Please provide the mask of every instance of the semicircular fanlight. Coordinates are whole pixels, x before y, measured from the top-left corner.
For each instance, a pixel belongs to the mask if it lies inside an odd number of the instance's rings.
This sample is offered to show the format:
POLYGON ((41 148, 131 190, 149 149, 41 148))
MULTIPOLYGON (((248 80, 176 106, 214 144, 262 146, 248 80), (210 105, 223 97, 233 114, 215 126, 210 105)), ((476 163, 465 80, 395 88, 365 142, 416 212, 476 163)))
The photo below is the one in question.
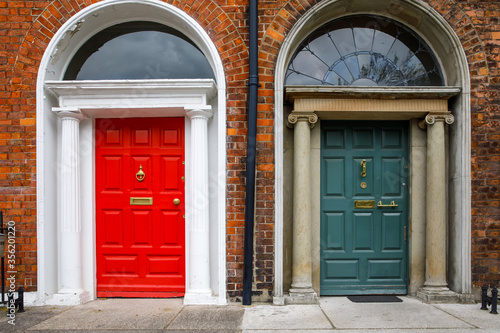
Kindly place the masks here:
POLYGON ((384 18, 373 16, 351 16, 335 20, 321 27, 308 36, 300 45, 289 64, 285 79, 285 85, 324 85, 347 86, 439 86, 443 85, 443 78, 435 57, 427 44, 412 31, 406 27, 394 21, 384 18))
POLYGON ((89 39, 77 52, 69 64, 63 80, 100 80, 123 79, 193 79, 202 78, 215 79, 213 71, 206 57, 197 46, 182 33, 172 28, 153 22, 134 21, 119 24, 106 28, 89 39))

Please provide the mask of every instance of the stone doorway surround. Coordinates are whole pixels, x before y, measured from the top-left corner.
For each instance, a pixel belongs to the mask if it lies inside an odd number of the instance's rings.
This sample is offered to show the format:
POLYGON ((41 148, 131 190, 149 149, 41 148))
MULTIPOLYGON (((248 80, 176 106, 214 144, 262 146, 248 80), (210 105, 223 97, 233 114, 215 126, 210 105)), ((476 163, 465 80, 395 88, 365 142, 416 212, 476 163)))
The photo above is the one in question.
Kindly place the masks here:
POLYGON ((293 164, 293 177, 288 173, 290 182, 285 182, 285 193, 294 193, 287 196, 285 202, 293 203, 293 209, 285 207, 285 227, 293 237, 284 240, 286 248, 292 249, 290 257, 291 265, 283 267, 285 271, 291 272, 291 277, 284 285, 292 283, 288 295, 284 295, 283 301, 287 304, 316 303, 319 294, 320 264, 319 243, 311 241, 320 239, 320 130, 316 123, 323 120, 408 120, 410 125, 410 188, 409 277, 410 282, 409 293, 416 294, 427 302, 457 302, 460 298, 457 293, 450 291, 447 281, 447 245, 450 237, 447 226, 449 204, 447 200, 449 191, 447 161, 450 153, 446 138, 448 133, 445 126, 454 123, 454 117, 449 109, 449 99, 461 92, 459 87, 359 87, 287 86, 285 92, 286 100, 294 107, 288 116, 288 127, 293 129, 285 143, 286 154, 284 164, 293 164))
MULTIPOLYGON (((289 61, 301 43, 309 34, 328 22, 347 15, 366 14, 385 16, 406 25, 427 42, 436 57, 444 76, 445 86, 460 87, 460 91, 448 100, 446 110, 451 111, 455 119, 454 124, 448 125, 449 135, 447 143, 450 154, 447 162, 448 200, 449 208, 448 212, 447 277, 450 289, 458 293, 461 301, 472 300, 471 261, 471 171, 470 167, 471 131, 470 108, 470 76, 466 55, 459 38, 448 22, 435 10, 422 0, 401 0, 396 3, 379 0, 367 2, 363 0, 326 0, 320 2, 304 13, 287 33, 278 54, 275 73, 275 177, 276 194, 275 199, 275 279, 274 304, 284 304, 285 291, 289 289, 291 281, 290 244, 286 242, 292 235, 288 224, 291 224, 291 213, 287 211, 286 200, 291 200, 287 195, 292 189, 286 187, 291 178, 293 163, 285 162, 293 153, 289 148, 289 136, 293 137, 293 132, 287 133, 287 118, 290 111, 285 103, 285 77, 289 61)), ((418 120, 410 120, 410 130, 415 136, 415 143, 422 142, 411 150, 421 153, 426 150, 425 132, 411 129, 418 129, 418 120)), ((410 293, 414 296, 425 281, 425 276, 420 274, 420 281, 410 275, 410 293)), ((312 128, 311 145, 319 138, 319 125, 312 128)), ((414 259, 424 263, 425 257, 422 253, 420 258, 414 255, 414 259)), ((389 93, 392 87, 379 88, 389 93)), ((416 247, 421 248, 425 248, 425 242, 416 247)), ((423 234, 425 230, 413 230, 423 234)), ((316 208, 312 202, 312 212, 316 208)), ((356 87, 348 87, 354 91, 356 87)))
MULTIPOLYGON (((132 82, 114 81, 49 81, 45 83, 48 92, 58 99, 58 105, 51 109, 61 120, 61 133, 58 144, 61 151, 59 176, 60 192, 60 216, 58 221, 59 259, 59 288, 51 302, 55 304, 67 303, 78 304, 83 303, 95 297, 83 284, 83 276, 89 273, 83 271, 82 258, 86 248, 94 248, 96 244, 83 241, 82 229, 88 230, 89 226, 82 228, 82 210, 92 199, 84 194, 86 185, 82 185, 82 167, 93 168, 84 158, 93 162, 95 153, 95 143, 92 137, 84 136, 81 143, 80 136, 80 123, 94 128, 94 118, 176 117, 186 117, 191 121, 186 124, 187 147, 186 166, 186 260, 187 272, 185 302, 189 304, 217 304, 217 299, 213 297, 210 280, 209 187, 209 167, 208 152, 209 148, 208 121, 213 115, 211 102, 216 95, 216 86, 214 81, 210 79, 194 80, 137 80, 132 82), (79 148, 92 142, 92 148, 82 154, 79 148)), ((92 192, 92 198, 95 194, 95 188, 92 192)))

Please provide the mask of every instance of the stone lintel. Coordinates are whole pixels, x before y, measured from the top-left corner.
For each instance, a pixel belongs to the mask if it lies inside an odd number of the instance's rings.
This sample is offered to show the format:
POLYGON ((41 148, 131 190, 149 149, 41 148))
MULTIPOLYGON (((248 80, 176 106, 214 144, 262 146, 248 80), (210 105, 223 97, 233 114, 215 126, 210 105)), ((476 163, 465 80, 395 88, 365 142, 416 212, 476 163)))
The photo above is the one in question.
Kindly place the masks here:
POLYGON ((314 98, 298 98, 293 101, 293 109, 302 112, 313 112, 323 119, 344 120, 408 120, 416 118, 422 118, 429 113, 429 110, 448 113, 448 101, 440 99, 372 99, 364 98, 358 99, 338 98, 334 99, 314 98))
POLYGON ((325 99, 370 99, 374 100, 387 99, 391 100, 398 99, 434 99, 447 100, 461 92, 461 88, 452 86, 418 87, 401 87, 389 86, 381 87, 359 86, 343 86, 287 85, 285 88, 285 96, 288 101, 292 101, 298 99, 316 99, 320 98, 325 99))

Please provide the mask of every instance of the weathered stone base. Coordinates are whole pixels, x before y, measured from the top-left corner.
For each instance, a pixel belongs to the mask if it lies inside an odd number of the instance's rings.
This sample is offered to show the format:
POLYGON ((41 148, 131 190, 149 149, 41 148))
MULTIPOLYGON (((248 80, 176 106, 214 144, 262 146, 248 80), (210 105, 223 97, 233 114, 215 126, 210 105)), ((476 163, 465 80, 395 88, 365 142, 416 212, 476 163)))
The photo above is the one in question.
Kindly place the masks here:
POLYGON ((217 299, 217 298, 212 296, 212 291, 209 289, 196 290, 192 289, 193 290, 188 290, 184 296, 184 305, 211 305, 218 304, 217 299))
POLYGON ((459 294, 460 303, 469 304, 475 304, 476 302, 474 294, 470 293, 471 294, 459 294))
POLYGON ((53 295, 53 297, 45 301, 47 305, 79 305, 87 303, 91 300, 89 291, 77 290, 63 290, 58 293, 53 295))
POLYGON ((289 294, 290 295, 285 296, 285 304, 316 304, 320 301, 316 293, 313 289, 290 289, 289 294))
POLYGON ((417 293, 417 297, 428 303, 460 303, 460 298, 458 294, 450 290, 446 287, 422 287, 417 293))
POLYGON ((276 305, 282 306, 285 305, 285 297, 275 297, 277 296, 273 297, 273 304, 276 305))

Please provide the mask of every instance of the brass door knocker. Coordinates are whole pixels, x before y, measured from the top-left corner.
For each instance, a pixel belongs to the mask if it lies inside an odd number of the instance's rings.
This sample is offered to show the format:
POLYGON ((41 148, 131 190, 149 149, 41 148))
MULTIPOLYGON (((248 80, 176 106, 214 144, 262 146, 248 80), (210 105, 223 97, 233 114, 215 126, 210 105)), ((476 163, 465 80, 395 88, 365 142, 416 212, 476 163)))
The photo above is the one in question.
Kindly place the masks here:
POLYGON ((366 177, 367 173, 366 172, 366 160, 362 160, 362 162, 360 164, 362 168, 361 177, 366 177))
POLYGON ((142 182, 144 180, 145 176, 145 174, 142 169, 143 169, 142 165, 141 164, 139 170, 136 174, 136 179, 140 182, 142 182))

